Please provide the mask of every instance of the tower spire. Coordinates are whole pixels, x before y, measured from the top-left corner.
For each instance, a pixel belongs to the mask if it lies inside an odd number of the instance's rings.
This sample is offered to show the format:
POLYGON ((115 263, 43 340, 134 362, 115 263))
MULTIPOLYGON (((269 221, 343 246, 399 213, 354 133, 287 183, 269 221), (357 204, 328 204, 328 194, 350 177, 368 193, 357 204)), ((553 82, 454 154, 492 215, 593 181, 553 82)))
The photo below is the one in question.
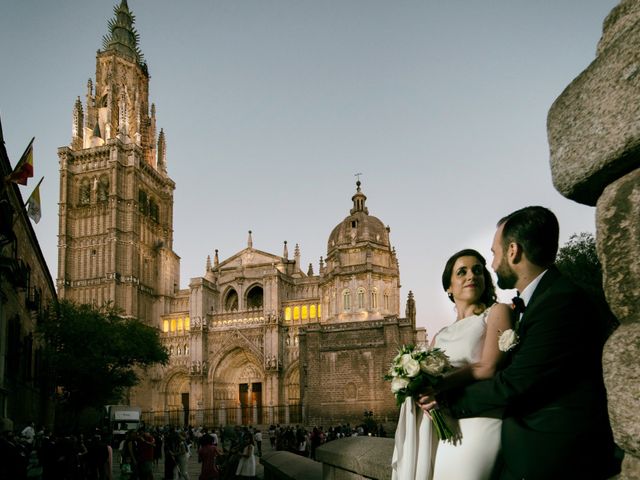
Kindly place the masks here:
POLYGON ((109 33, 103 37, 103 47, 105 51, 116 51, 129 58, 133 59, 141 66, 146 65, 138 45, 139 39, 139 35, 134 27, 135 17, 130 11, 126 0, 121 0, 120 6, 114 6, 114 11, 115 17, 108 21, 109 33))
POLYGON ((252 232, 250 229, 248 232, 248 240, 247 244, 248 248, 252 248, 253 247, 252 232))

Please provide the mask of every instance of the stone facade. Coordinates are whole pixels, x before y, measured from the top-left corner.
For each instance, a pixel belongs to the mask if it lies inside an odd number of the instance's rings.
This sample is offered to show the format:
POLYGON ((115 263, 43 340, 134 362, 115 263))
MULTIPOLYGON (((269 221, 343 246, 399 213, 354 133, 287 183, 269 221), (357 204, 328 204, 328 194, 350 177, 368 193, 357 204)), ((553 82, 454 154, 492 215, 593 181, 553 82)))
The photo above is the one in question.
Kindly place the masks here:
POLYGON ((0 126, 0 413, 1 427, 20 431, 30 422, 51 427, 53 421, 52 388, 46 380, 46 370, 42 360, 40 344, 35 332, 38 323, 43 317, 45 310, 56 296, 53 282, 25 208, 23 199, 18 186, 5 180, 12 170, 5 148, 0 126))
POLYGON ((604 29, 595 60, 569 85, 552 106, 548 118, 548 128, 553 179, 557 189, 568 198, 590 205, 596 205, 596 240, 598 255, 603 267, 603 282, 608 303, 621 324, 608 340, 603 355, 604 376, 608 392, 609 412, 616 442, 625 452, 621 479, 640 478, 640 300, 640 128, 637 119, 640 114, 640 104, 637 100, 640 83, 640 0, 622 0, 604 21, 604 29))
POLYGON ((172 251, 174 182, 167 176, 166 139, 163 131, 156 135, 155 107, 148 102, 149 76, 137 44, 137 37, 126 1, 121 1, 97 59, 95 84, 89 79, 85 105, 78 99, 74 104, 71 144, 59 149, 60 167, 59 296, 87 304, 112 301, 126 313, 157 327, 170 354, 170 364, 145 372, 143 383, 131 392, 130 400, 148 412, 147 420, 160 423, 262 423, 302 421, 306 410, 314 419, 330 421, 361 420, 364 409, 393 421, 397 413, 391 392, 382 379, 399 345, 418 341, 415 320, 415 303, 411 294, 407 304, 407 319, 400 318, 400 280, 397 256, 389 238, 390 229, 370 213, 359 181, 349 214, 330 232, 325 260, 321 257, 316 275, 311 265, 303 272, 298 244, 291 259, 286 241, 281 255, 254 249, 251 231, 245 248, 225 260, 207 258, 204 276, 191 279, 188 288, 179 291, 179 257, 172 251))

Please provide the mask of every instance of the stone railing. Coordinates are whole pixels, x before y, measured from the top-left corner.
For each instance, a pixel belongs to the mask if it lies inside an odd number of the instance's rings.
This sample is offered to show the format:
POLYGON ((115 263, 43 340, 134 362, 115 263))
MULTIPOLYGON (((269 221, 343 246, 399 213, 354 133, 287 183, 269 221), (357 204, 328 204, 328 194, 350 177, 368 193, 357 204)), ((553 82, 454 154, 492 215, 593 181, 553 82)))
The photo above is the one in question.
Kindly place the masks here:
POLYGON ((231 311, 207 315, 207 322, 210 327, 215 327, 241 325, 257 325, 264 324, 266 320, 263 308, 257 308, 240 311, 231 311))
POLYGON ((264 469, 264 480, 295 480, 299 479, 312 480, 323 480, 323 469, 322 464, 308 458, 285 451, 275 451, 264 454, 260 461, 264 469))
POLYGON ((279 451, 264 455, 260 460, 264 468, 264 480, 318 480, 322 479, 341 480, 361 480, 368 479, 391 480, 391 461, 394 442, 392 438, 364 437, 349 437, 329 442, 316 449, 316 457, 318 462, 287 452, 279 451))

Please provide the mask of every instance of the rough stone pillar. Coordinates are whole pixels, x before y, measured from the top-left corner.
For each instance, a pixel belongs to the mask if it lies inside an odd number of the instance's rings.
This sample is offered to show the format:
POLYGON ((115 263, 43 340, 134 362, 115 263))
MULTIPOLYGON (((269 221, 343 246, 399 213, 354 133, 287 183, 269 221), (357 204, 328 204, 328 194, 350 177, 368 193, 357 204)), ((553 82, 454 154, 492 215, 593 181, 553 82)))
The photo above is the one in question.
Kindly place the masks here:
POLYGON ((640 0, 622 0, 605 19, 602 38, 598 46, 597 57, 565 90, 551 107, 548 118, 548 131, 551 155, 551 166, 554 184, 560 193, 569 198, 588 205, 596 205, 596 239, 598 256, 602 264, 604 289, 608 303, 621 324, 606 343, 603 356, 604 377, 608 393, 609 413, 616 443, 626 452, 620 479, 640 478, 640 347, 640 121, 640 0))

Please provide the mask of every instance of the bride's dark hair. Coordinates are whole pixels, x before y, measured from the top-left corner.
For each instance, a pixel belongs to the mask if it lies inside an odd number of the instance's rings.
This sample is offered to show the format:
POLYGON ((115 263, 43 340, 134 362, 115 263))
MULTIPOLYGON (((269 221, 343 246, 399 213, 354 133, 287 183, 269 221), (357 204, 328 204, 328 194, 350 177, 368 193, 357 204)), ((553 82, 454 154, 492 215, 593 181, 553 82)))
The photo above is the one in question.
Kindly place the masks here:
MULTIPOLYGON (((479 300, 486 307, 488 307, 495 303, 497 298, 495 291, 495 287, 490 273, 486 267, 486 260, 480 253, 473 249, 464 249, 451 256, 446 263, 442 276, 442 284, 445 291, 450 287, 454 264, 459 257, 470 256, 475 258, 482 263, 485 288, 479 300)), ((454 303, 454 299, 450 296, 450 300, 454 303)))

